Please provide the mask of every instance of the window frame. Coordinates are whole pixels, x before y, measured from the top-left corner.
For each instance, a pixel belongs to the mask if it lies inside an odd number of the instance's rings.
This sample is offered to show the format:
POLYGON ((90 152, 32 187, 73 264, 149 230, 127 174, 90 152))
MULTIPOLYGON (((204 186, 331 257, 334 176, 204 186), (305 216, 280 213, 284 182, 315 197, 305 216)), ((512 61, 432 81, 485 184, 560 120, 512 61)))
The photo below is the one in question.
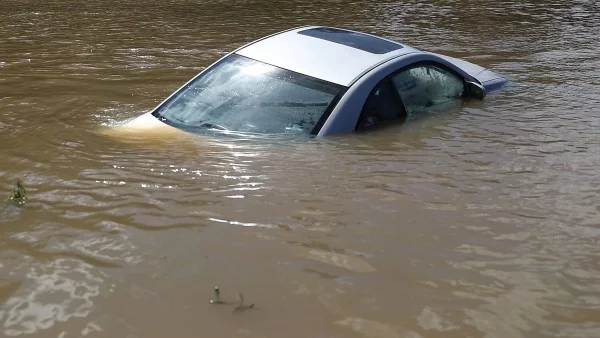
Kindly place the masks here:
MULTIPOLYGON (((463 88, 461 96, 458 98, 463 98, 468 97, 467 90, 467 86, 468 80, 458 72, 443 64, 432 60, 426 60, 422 61, 417 61, 394 70, 390 72, 381 80, 376 83, 367 96, 362 107, 354 129, 355 132, 372 129, 371 128, 363 129, 358 129, 359 125, 363 120, 364 116, 363 114, 367 101, 382 82, 386 81, 393 87, 393 95, 398 103, 399 102, 404 115, 404 122, 408 117, 406 106, 399 93, 392 79, 395 75, 410 69, 426 66, 432 66, 444 70, 460 79, 463 84, 463 88)), ((382 126, 389 124, 387 123, 383 123, 382 126)), ((394 120, 390 120, 391 123, 394 120)))

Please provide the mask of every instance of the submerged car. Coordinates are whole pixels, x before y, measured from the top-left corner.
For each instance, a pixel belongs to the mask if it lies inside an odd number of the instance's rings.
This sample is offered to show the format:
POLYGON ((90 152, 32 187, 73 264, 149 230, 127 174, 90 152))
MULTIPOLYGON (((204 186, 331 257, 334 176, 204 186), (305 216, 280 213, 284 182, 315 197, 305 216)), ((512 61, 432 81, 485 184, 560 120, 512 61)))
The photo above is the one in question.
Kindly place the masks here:
POLYGON ((268 134, 287 133, 301 133, 314 136, 324 136, 340 133, 366 130, 379 125, 402 122, 411 115, 449 101, 467 98, 483 99, 487 93, 500 89, 507 81, 503 76, 477 65, 460 59, 424 51, 374 35, 345 29, 319 26, 310 26, 286 30, 254 41, 226 55, 202 71, 167 98, 154 109, 138 118, 142 120, 152 117, 175 128, 193 132, 215 131, 268 134))

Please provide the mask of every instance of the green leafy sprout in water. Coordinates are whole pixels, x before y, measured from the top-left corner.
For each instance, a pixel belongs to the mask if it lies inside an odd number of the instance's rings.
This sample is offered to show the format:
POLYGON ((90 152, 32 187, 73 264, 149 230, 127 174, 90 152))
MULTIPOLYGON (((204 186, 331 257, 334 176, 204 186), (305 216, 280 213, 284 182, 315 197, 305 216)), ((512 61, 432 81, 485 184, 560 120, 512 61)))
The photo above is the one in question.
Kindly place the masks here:
POLYGON ((13 187, 9 200, 11 202, 16 206, 20 206, 24 205, 27 201, 26 190, 21 180, 17 178, 17 180, 13 186, 13 187))

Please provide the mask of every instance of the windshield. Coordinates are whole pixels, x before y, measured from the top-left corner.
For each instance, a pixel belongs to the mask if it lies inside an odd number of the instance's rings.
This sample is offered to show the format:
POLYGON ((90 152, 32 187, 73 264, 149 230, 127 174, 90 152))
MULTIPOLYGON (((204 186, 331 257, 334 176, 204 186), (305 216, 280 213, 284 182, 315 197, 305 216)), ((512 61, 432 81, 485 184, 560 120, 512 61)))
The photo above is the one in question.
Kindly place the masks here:
POLYGON ((163 104, 157 108, 153 115, 170 124, 185 129, 218 129, 243 132, 268 133, 311 133, 325 113, 330 111, 345 87, 279 68, 244 57, 232 53, 209 70, 196 78, 163 104))

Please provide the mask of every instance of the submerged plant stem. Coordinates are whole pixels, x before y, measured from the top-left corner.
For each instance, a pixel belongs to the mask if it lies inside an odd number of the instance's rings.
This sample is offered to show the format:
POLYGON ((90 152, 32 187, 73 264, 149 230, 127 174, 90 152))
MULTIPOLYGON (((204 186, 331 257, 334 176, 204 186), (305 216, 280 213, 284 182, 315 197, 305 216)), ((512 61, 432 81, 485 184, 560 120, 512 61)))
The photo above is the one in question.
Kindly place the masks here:
POLYGON ((27 201, 26 190, 21 180, 17 178, 17 180, 13 186, 13 188, 10 196, 9 199, 10 202, 17 206, 21 206, 25 204, 27 201))

